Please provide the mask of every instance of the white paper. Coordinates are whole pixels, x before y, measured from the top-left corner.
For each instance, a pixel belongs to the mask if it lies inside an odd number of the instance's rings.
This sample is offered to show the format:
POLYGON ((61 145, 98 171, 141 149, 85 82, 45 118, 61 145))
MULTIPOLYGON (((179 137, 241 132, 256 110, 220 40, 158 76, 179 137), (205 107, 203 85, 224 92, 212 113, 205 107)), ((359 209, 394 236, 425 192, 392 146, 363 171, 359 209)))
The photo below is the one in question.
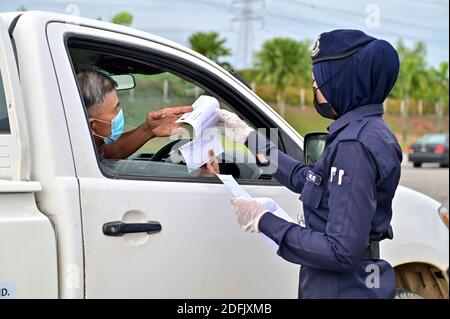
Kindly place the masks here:
POLYGON ((217 99, 213 97, 205 95, 202 95, 196 100, 192 106, 194 111, 187 113, 183 114, 183 116, 175 122, 180 123, 186 123, 191 125, 194 129, 194 138, 200 138, 203 132, 208 128, 213 126, 217 123, 218 119, 218 115, 215 111, 221 107, 217 99))
MULTIPOLYGON (((249 199, 253 199, 236 181, 232 175, 216 174, 217 176, 232 194, 233 196, 238 197, 243 197, 249 199)), ((292 218, 282 209, 279 206, 276 202, 269 198, 255 198, 255 200, 262 204, 268 211, 276 216, 285 220, 288 222, 299 224, 292 218)), ((273 247, 279 246, 271 239, 267 236, 261 232, 261 235, 266 242, 273 247)))
POLYGON ((216 174, 217 176, 228 189, 232 194, 235 197, 242 197, 250 199, 252 198, 236 181, 232 175, 218 174, 216 174))
POLYGON ((224 152, 220 139, 216 137, 213 137, 209 139, 205 139, 197 138, 188 143, 182 145, 179 149, 186 162, 186 165, 190 171, 194 170, 200 167, 206 163, 210 160, 208 152, 213 149, 215 156, 217 156, 224 152))
POLYGON ((192 105, 194 111, 183 114, 183 116, 175 122, 180 123, 186 123, 191 125, 194 130, 194 136, 192 141, 183 145, 179 150, 184 158, 189 171, 199 168, 210 160, 208 152, 213 149, 215 156, 217 156, 223 153, 223 149, 220 136, 214 132, 212 128, 218 121, 218 115, 215 111, 220 108, 220 104, 216 98, 210 96, 202 95, 192 105))

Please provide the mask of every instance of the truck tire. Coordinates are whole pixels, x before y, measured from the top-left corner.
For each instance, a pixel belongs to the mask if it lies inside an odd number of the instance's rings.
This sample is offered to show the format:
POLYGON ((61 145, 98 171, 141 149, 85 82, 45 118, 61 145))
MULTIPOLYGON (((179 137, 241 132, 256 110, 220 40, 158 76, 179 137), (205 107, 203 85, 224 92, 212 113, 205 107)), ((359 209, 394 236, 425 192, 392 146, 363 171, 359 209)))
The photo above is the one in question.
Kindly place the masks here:
POLYGON ((416 293, 406 289, 402 288, 397 288, 396 290, 396 294, 394 299, 425 299, 424 297, 416 293))
POLYGON ((413 166, 417 168, 420 167, 421 167, 422 163, 418 162, 414 162, 413 165, 413 166))
MULTIPOLYGON (((407 294, 405 292, 410 292, 425 299, 449 299, 449 289, 447 273, 442 271, 431 265, 422 263, 410 263, 397 266, 395 269, 396 285, 398 293, 396 294, 396 299, 413 299, 411 298, 406 298, 407 294), (401 298, 397 298, 397 295, 401 298)), ((408 295, 412 298, 412 294, 408 295)))

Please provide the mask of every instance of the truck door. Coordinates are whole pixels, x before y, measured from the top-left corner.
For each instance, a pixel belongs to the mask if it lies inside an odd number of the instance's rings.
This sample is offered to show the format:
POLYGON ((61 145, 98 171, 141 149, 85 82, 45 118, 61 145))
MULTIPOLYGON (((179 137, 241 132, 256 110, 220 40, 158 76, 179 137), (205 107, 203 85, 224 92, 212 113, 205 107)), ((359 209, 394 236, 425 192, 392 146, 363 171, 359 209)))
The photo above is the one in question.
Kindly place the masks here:
POLYGON ((55 233, 49 219, 37 210, 35 198, 35 193, 41 191, 41 184, 36 181, 30 181, 28 146, 27 130, 16 63, 7 27, 0 16, 0 299, 7 298, 58 298, 58 282, 57 257, 55 233))
MULTIPOLYGON (((215 94, 227 106, 238 108, 237 104, 226 101, 239 95, 238 88, 234 93, 224 94, 191 78, 198 71, 215 73, 210 65, 190 55, 158 43, 110 31, 55 22, 48 25, 48 37, 66 112, 77 174, 80 185, 85 254, 85 276, 86 298, 126 297, 131 298, 280 298, 297 296, 298 278, 298 266, 287 263, 276 255, 276 249, 257 235, 249 235, 239 229, 230 202, 230 194, 218 180, 191 176, 183 165, 171 163, 163 155, 158 162, 148 160, 171 141, 155 138, 129 158, 117 161, 104 160, 97 157, 74 72, 93 62, 111 71, 107 65, 111 60, 116 68, 123 67, 122 54, 136 54, 130 57, 130 68, 137 70, 136 87, 133 92, 119 92, 122 108, 125 114, 126 131, 144 122, 146 111, 155 110, 164 105, 178 105, 194 101, 197 93, 215 94), (176 65, 190 65, 180 73, 166 68, 172 68, 176 65), (145 68, 142 63, 151 56, 154 64, 145 68), (140 49, 130 53, 129 47, 140 49), (124 48, 122 53, 115 51, 119 47, 124 48), (128 233, 139 229, 140 233, 128 233)), ((252 179, 252 171, 242 167, 247 179, 242 181, 246 190, 253 196, 266 196, 274 199, 296 219, 300 208, 297 196, 275 182, 252 179)), ((217 87, 238 85, 217 81, 217 87)))

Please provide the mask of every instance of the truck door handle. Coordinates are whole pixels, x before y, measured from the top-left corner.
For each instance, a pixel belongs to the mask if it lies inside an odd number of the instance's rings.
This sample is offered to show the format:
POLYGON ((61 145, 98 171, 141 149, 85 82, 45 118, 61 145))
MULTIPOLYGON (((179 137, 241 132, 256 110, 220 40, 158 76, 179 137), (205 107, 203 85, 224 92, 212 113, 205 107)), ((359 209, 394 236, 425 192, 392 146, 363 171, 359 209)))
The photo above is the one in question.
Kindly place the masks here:
POLYGON ((124 223, 120 221, 114 221, 116 222, 111 222, 103 224, 103 231, 104 235, 111 236, 122 236, 128 233, 139 233, 144 232, 150 234, 156 233, 161 231, 162 227, 160 223, 154 221, 150 221, 146 223, 124 223))

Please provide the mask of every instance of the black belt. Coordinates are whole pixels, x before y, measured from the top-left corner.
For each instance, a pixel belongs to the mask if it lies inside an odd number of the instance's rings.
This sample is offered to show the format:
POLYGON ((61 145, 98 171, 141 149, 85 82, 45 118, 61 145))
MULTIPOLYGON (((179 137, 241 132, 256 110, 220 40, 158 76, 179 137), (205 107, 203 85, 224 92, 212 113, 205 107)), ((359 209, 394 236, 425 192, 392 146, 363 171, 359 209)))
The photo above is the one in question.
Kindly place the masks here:
POLYGON ((377 241, 369 241, 369 243, 361 258, 361 260, 367 260, 376 259, 380 259, 380 253, 379 242, 377 241))
POLYGON ((390 225, 387 231, 387 232, 374 236, 376 240, 369 240, 368 246, 366 248, 361 258, 361 260, 363 260, 380 259, 380 249, 379 245, 380 241, 381 241, 385 239, 393 239, 393 230, 391 226, 390 225))

